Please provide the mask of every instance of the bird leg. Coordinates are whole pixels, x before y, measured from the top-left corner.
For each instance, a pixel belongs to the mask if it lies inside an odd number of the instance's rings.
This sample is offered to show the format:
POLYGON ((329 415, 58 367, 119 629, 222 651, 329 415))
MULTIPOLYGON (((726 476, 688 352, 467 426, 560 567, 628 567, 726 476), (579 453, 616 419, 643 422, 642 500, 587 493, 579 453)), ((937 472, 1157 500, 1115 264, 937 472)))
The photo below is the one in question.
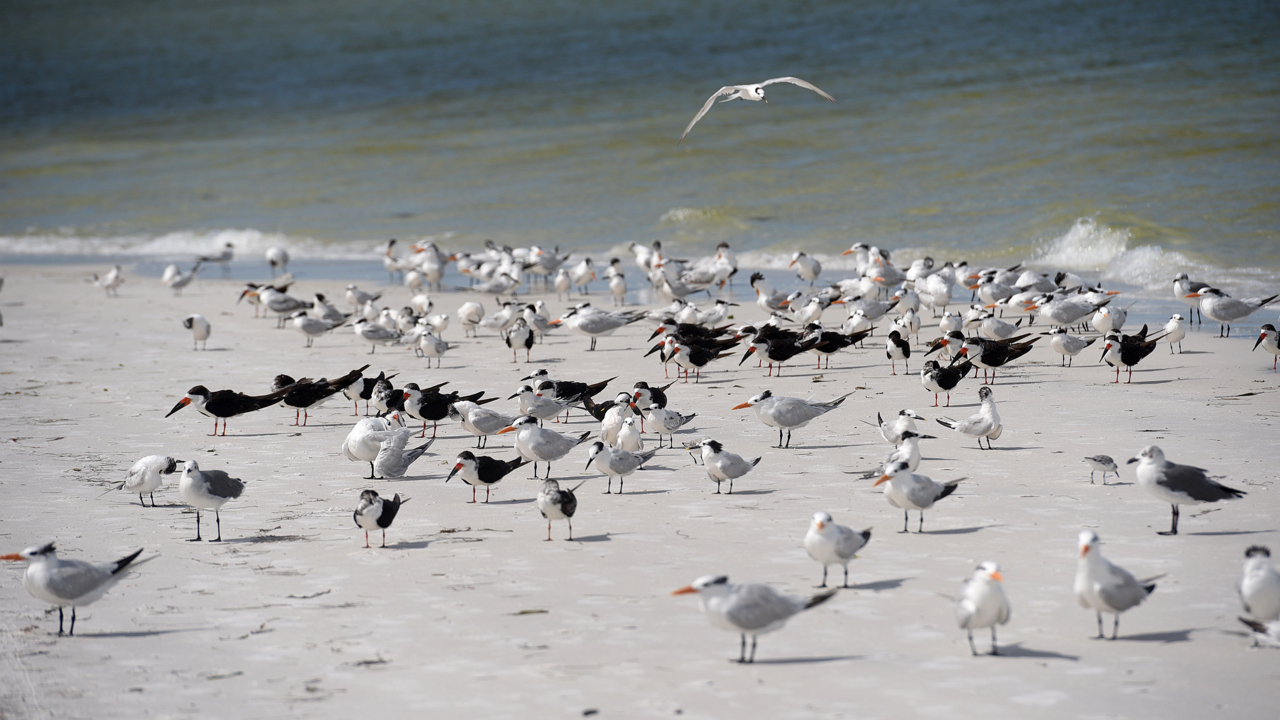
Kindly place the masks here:
POLYGON ((220 512, 217 510, 215 510, 215 517, 217 529, 217 536, 213 542, 221 542, 220 529, 220 512))
POLYGON ((1171 504, 1172 510, 1172 521, 1171 530, 1166 532, 1158 532, 1159 535, 1177 535, 1177 527, 1179 515, 1179 507, 1175 504, 1171 504))
MULTIPOLYGON (((842 587, 845 588, 849 588, 848 581, 848 569, 846 564, 844 567, 844 581, 842 587)), ((825 565, 824 567, 824 574, 825 572, 825 565)))
POLYGON ((1115 640, 1117 639, 1118 629, 1118 625, 1119 613, 1117 612, 1114 617, 1113 633, 1110 639, 1115 640))
POLYGON ((568 528, 569 532, 567 540, 571 541, 573 540, 572 535, 572 525, 571 518, 567 518, 568 528))
POLYGON ((383 529, 382 532, 382 542, 381 546, 382 548, 386 548, 385 537, 385 529, 383 529))
POLYGON ((971 649, 972 656, 977 656, 976 648, 973 641, 972 628, 967 629, 968 639, 971 649))
MULTIPOLYGON (((758 637, 753 635, 750 655, 748 661, 750 663, 754 663, 754 657, 756 649, 756 645, 758 637)), ((74 614, 74 608, 73 611, 74 614)))
POLYGON ((904 528, 900 533, 909 533, 908 524, 909 518, 908 511, 904 510, 904 528))
POLYGON ((607 476, 607 489, 605 494, 611 494, 611 488, 612 476, 607 476))
POLYGON ((828 570, 826 565, 823 565, 823 576, 822 581, 820 585, 815 587, 826 587, 827 576, 828 570))
POLYGON ((196 512, 197 518, 197 537, 194 539, 189 539, 188 542, 196 542, 202 540, 200 529, 200 512, 197 508, 196 512))
POLYGON ((918 530, 919 534, 923 532, 923 510, 920 511, 920 516, 918 530))
POLYGON ((476 487, 472 485, 473 489, 473 499, 469 502, 473 503, 477 502, 476 497, 476 487))
POLYGON ((992 638, 992 644, 991 655, 995 656, 1000 655, 997 648, 996 631, 996 626, 992 624, 991 628, 992 638))
POLYGON ((63 628, 63 624, 64 620, 63 611, 62 607, 59 607, 59 628, 58 635, 61 636, 64 634, 63 628))
POLYGON ((370 464, 371 474, 366 478, 364 479, 376 479, 374 478, 375 474, 374 467, 372 460, 368 463, 370 464))
POLYGON ((368 537, 368 533, 367 529, 365 533, 366 539, 366 548, 370 548, 370 546, 368 537))
POLYGON ((737 662, 742 663, 746 663, 746 641, 745 634, 741 634, 740 652, 740 656, 737 662))
POLYGON ((549 519, 548 524, 548 532, 547 536, 546 541, 550 541, 552 539, 551 536, 551 522, 549 519))

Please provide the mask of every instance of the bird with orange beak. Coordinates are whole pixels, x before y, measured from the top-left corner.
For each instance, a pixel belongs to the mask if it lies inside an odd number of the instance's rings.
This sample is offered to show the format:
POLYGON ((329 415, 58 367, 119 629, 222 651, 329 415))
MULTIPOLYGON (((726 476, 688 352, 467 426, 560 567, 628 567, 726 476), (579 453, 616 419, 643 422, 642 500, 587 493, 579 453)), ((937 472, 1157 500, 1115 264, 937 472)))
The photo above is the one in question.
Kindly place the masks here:
POLYGON ((976 656, 977 652, 973 640, 973 630, 987 627, 991 627, 991 655, 998 655, 996 635, 996 624, 1006 625, 1011 615, 1010 605, 1002 586, 1003 577, 996 562, 984 561, 978 565, 971 577, 964 582, 956 608, 957 621, 961 629, 966 629, 972 654, 976 656))
POLYGON ((691 584, 673 591, 673 595, 698 593, 702 610, 713 625, 741 635, 740 663, 753 663, 758 635, 778 630, 794 615, 820 604, 831 598, 838 590, 831 589, 807 598, 784 595, 768 585, 760 583, 730 584, 726 576, 707 575, 699 578, 691 584), (752 636, 750 655, 747 654, 746 643, 747 634, 752 636))

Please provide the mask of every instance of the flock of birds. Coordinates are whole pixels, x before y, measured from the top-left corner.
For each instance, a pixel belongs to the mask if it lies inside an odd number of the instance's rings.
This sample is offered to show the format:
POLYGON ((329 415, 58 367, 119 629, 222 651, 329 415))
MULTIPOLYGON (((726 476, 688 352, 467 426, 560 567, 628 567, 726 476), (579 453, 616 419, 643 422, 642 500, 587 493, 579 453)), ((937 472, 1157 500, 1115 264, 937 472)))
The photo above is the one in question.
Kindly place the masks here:
MULTIPOLYGON (((553 521, 565 520, 571 540, 579 486, 563 487, 550 470, 584 444, 586 465, 624 493, 624 482, 661 451, 663 434, 671 438, 697 416, 671 408, 668 393, 677 382, 697 382, 721 360, 756 361, 770 378, 804 355, 830 367, 831 357, 879 337, 892 374, 909 373, 912 355, 933 356, 918 373, 925 392, 948 396, 970 373, 983 374, 978 411, 966 419, 935 418, 940 426, 989 450, 1004 431, 993 391, 997 374, 1031 352, 1043 336, 1065 364, 1101 338, 1103 362, 1129 373, 1163 341, 1174 353, 1196 313, 1221 323, 1220 335, 1277 297, 1238 300, 1182 274, 1173 279, 1173 294, 1189 306, 1187 318, 1175 313, 1160 331, 1124 334, 1126 311, 1113 305, 1116 295, 1067 272, 1046 274, 1023 268, 980 268, 923 258, 899 269, 885 251, 859 242, 849 249, 858 271, 850 278, 820 284, 820 260, 798 251, 790 264, 809 286, 783 294, 756 272, 748 279, 765 322, 727 325, 734 303, 710 296, 737 276, 737 259, 726 243, 710 256, 689 262, 669 256, 659 243, 631 245, 634 263, 659 306, 650 310, 605 310, 583 301, 553 319, 544 301, 518 298, 525 283, 564 295, 587 292, 597 277, 594 262, 538 247, 512 249, 487 242, 485 251, 447 253, 430 240, 411 244, 403 257, 392 239, 381 256, 390 277, 408 288, 412 299, 400 309, 379 306, 383 294, 348 285, 345 311, 317 292, 310 299, 289 295, 288 252, 274 247, 267 254, 274 280, 246 285, 239 298, 305 335, 306 346, 347 329, 374 354, 379 346, 409 348, 437 364, 453 348, 442 335, 456 321, 467 336, 493 330, 512 352, 512 363, 529 360, 543 337, 564 328, 597 342, 634 323, 652 324, 645 356, 657 354, 668 384, 635 383, 602 403, 595 400, 616 378, 593 382, 532 372, 506 401, 517 401, 509 413, 489 406, 502 395, 468 394, 410 382, 395 386, 396 373, 368 373, 370 363, 332 380, 280 376, 263 396, 193 386, 168 413, 192 407, 226 431, 226 420, 277 405, 295 409, 295 424, 306 425, 308 411, 340 394, 364 412, 340 446, 346 459, 370 465, 367 479, 403 477, 434 444, 440 422, 455 421, 476 439, 476 447, 458 452, 449 476, 485 492, 524 465, 545 466, 536 502, 551 540, 553 521), (450 315, 436 312, 429 293, 439 288, 451 263, 476 295, 450 315), (589 413, 598 430, 568 434, 545 427, 573 411, 589 413), (518 457, 509 460, 481 454, 491 436, 512 433, 518 457), (939 336, 925 341, 922 315, 932 312, 939 336), (969 306, 950 309, 965 290, 972 294, 969 306), (488 313, 480 299, 492 294, 498 304, 488 313), (709 299, 701 308, 689 298, 703 291, 709 299), (658 435, 657 447, 646 447, 645 434, 658 435), (845 311, 832 322, 834 304, 845 311)), ((806 598, 784 595, 765 583, 730 583, 727 577, 708 575, 674 592, 697 595, 711 623, 741 635, 740 662, 753 662, 757 636, 781 628, 789 618, 832 597, 834 588, 806 598)), ((923 513, 954 492, 964 478, 940 481, 918 473, 924 416, 904 408, 887 420, 877 415, 877 430, 892 449, 872 477, 890 505, 904 511, 903 533, 909 532, 909 512, 919 512, 918 532, 923 532, 923 513)), ((29 562, 24 583, 33 596, 60 609, 70 606, 73 634, 76 608, 97 600, 137 562, 141 550, 110 564, 58 559, 50 542, 2 558, 29 562)), ((181 468, 178 495, 195 511, 200 542, 202 511, 213 511, 220 542, 220 509, 243 494, 246 483, 220 470, 202 470, 195 461, 156 455, 139 459, 121 485, 141 502, 181 468)), ((1101 638, 1104 612, 1114 615, 1111 638, 1117 637, 1119 615, 1141 603, 1155 589, 1155 578, 1139 579, 1102 557, 1098 535, 1081 531, 1075 594, 1081 606, 1096 611, 1101 638)), ((1245 493, 1219 482, 1204 469, 1167 461, 1161 448, 1149 445, 1135 456, 1137 484, 1173 508, 1170 535, 1178 534, 1179 506, 1241 498, 1245 493)), ((972 631, 991 628, 991 653, 997 653, 996 628, 1012 616, 998 564, 988 560, 978 565, 956 599, 956 617, 976 655, 972 631)), ((1238 590, 1255 637, 1280 645, 1280 578, 1264 546, 1249 547, 1238 590)), ((781 397, 766 389, 733 408, 752 410, 759 422, 778 431, 778 448, 790 448, 793 432, 841 406, 850 393, 828 400, 781 397)), ((823 567, 822 588, 830 566, 841 566, 848 586, 848 565, 871 540, 871 531, 839 526, 827 512, 816 512, 803 541, 806 552, 823 567)), ((684 445, 720 492, 753 471, 762 461, 733 453, 713 438, 684 445)), ((362 488, 353 517, 369 548, 369 531, 387 531, 408 499, 362 488)), ((687 130, 722 96, 763 99, 763 84, 788 81, 832 98, 802 80, 780 77, 757 86, 725 87, 709 100, 687 130)), ((188 274, 173 266, 163 280, 178 295, 203 264, 231 262, 231 244, 218 256, 202 257, 188 274)), ((614 257, 603 274, 615 304, 626 305, 628 269, 614 257)), ((182 321, 197 348, 205 346, 213 328, 205 317, 193 314, 182 321)), ((1275 327, 1268 323, 1253 346, 1280 357, 1275 327)), ((1119 473, 1118 463, 1106 455, 1085 458, 1093 472, 1119 473)), ((118 266, 94 282, 112 296, 124 279, 118 266)))

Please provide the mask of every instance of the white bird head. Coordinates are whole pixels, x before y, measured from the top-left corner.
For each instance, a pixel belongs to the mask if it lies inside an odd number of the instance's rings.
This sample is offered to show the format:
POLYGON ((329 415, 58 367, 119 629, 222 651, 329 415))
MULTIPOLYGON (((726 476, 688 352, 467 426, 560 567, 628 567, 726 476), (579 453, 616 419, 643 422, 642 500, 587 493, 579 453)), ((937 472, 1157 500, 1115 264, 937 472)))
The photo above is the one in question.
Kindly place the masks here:
POLYGON ((1001 581, 1004 579, 1000 571, 997 563, 993 561, 984 561, 979 564, 975 570, 973 576, 974 579, 985 579, 997 581, 1001 581))
POLYGON ((672 592, 673 595, 678 594, 700 593, 707 592, 711 594, 715 594, 729 591, 728 576, 721 576, 707 575, 699 578, 689 585, 676 590, 672 592))
POLYGON ((52 541, 43 545, 29 547, 17 553, 0 556, 0 560, 21 561, 31 561, 41 558, 56 558, 55 547, 55 543, 52 541))

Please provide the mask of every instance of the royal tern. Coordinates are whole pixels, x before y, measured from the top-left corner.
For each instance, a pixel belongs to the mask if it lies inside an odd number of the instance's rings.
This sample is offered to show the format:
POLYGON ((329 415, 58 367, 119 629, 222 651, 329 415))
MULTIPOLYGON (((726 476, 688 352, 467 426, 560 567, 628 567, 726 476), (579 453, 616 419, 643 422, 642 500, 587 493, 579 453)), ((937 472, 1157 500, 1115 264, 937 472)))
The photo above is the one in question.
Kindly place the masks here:
POLYGON ((142 494, 146 493, 151 499, 152 507, 155 507, 153 492, 163 484, 164 480, 162 476, 172 474, 176 472, 179 461, 171 457, 160 455, 149 455, 138 460, 130 469, 120 488, 139 495, 141 506, 146 507, 142 494))
POLYGON ((1161 448, 1151 445, 1143 448, 1137 456, 1128 460, 1128 464, 1139 463, 1135 472, 1139 485, 1158 498, 1172 505, 1172 525, 1170 531, 1157 533, 1163 535, 1177 535, 1180 504, 1196 504, 1240 498, 1247 493, 1223 485, 1210 478, 1204 469, 1187 465, 1178 464, 1167 461, 1161 448))
POLYGON ((568 535, 567 540, 572 540, 572 518, 577 508, 577 500, 574 493, 586 480, 571 489, 562 489, 556 480, 544 479, 540 487, 536 501, 537 506, 541 514, 548 522, 548 530, 547 541, 551 541, 551 524, 553 520, 564 519, 568 522, 568 535))
POLYGON ((234 256, 234 246, 231 242, 227 242, 224 246, 217 254, 211 255, 198 256, 198 261, 202 263, 220 264, 223 276, 229 276, 229 265, 234 256))
POLYGON ((1002 586, 1003 577, 996 562, 984 561, 977 566, 971 578, 964 582, 956 607, 956 615, 959 628, 967 630, 971 651, 974 656, 978 655, 973 639, 973 630, 987 627, 991 627, 991 655, 998 655, 996 635, 996 624, 1007 624, 1011 614, 1011 608, 1002 586))
POLYGON ((987 385, 979 388, 978 394, 981 405, 979 411, 963 421, 958 422, 948 418, 938 418, 937 422, 945 427, 978 440, 979 448, 982 449, 982 437, 987 439, 987 449, 991 449, 991 441, 999 438, 1002 434, 1003 429, 1000 418, 995 406, 992 390, 987 385))
POLYGON ((713 625, 741 635, 740 663, 753 663, 758 636, 781 628, 793 616, 802 611, 821 604, 836 594, 837 590, 831 589, 807 598, 783 595, 768 585, 759 583, 729 584, 727 576, 708 575, 699 578, 689 585, 673 591, 672 595, 697 593, 703 612, 713 625), (747 655, 746 641, 747 634, 752 636, 750 656, 747 655))
POLYGON ((179 482, 179 493, 183 501, 195 509, 197 520, 197 537, 191 541, 201 541, 200 524, 201 510, 214 510, 218 534, 213 542, 220 542, 220 508, 229 500, 239 498, 243 492, 245 483, 239 479, 230 477, 226 472, 219 470, 200 471, 196 461, 189 460, 184 462, 184 470, 179 482))
MULTIPOLYGON (((30 547, 16 553, 0 556, 0 560, 24 561, 28 563, 23 579, 24 588, 36 599, 57 606, 59 613, 59 637, 63 634, 63 607, 71 606, 71 622, 67 636, 74 636, 77 606, 89 605, 99 599, 124 576, 123 572, 141 554, 142 548, 117 561, 95 564, 80 560, 57 558, 53 541, 43 545, 30 547)), ((134 564, 133 569, 151 560, 154 556, 134 564)))
POLYGON ((1254 634, 1255 647, 1261 643, 1275 647, 1280 647, 1280 621, 1273 621, 1269 623, 1263 623, 1250 619, 1241 617, 1237 619, 1248 627, 1254 634))
POLYGON ((823 566, 823 578, 819 587, 826 587, 828 566, 838 564, 844 568, 844 581, 841 587, 848 588, 848 564, 871 538, 871 529, 859 531, 835 523, 828 513, 819 510, 813 517, 804 539, 804 546, 809 556, 823 566))
POLYGON ((1112 641, 1117 638, 1119 614, 1141 603, 1156 587, 1154 581, 1163 575, 1139 581, 1129 572, 1104 558, 1099 549, 1101 541, 1093 531, 1084 530, 1079 533, 1079 556, 1074 585, 1076 599, 1082 607, 1095 610, 1097 614, 1098 638, 1104 639, 1102 612, 1114 613, 1112 641))
POLYGON ((1273 373, 1277 368, 1277 363, 1280 363, 1280 335, 1274 325, 1269 323, 1263 325, 1258 339, 1256 340, 1252 350, 1256 350, 1261 345, 1264 350, 1273 354, 1273 373))
POLYGON ((597 440, 590 446, 587 462, 584 470, 589 469, 594 462, 598 471, 607 476, 608 480, 608 486, 605 494, 611 494, 612 478, 619 478, 619 494, 623 494, 623 484, 625 477, 639 470, 642 465, 657 453, 657 449, 644 452, 633 452, 616 448, 612 448, 597 440))
POLYGON ((198 385, 191 388, 188 392, 165 416, 167 418, 188 405, 194 405, 197 411, 204 415, 215 419, 215 427, 213 435, 217 435, 218 420, 222 420, 223 427, 222 436, 226 434, 226 419, 262 409, 276 404, 290 391, 287 387, 262 396, 250 396, 231 390, 222 390, 211 392, 203 385, 198 385))
POLYGON ((473 498, 471 503, 476 503, 476 488, 483 485, 486 489, 486 497, 485 504, 489 502, 490 488, 512 471, 530 462, 522 457, 507 461, 485 456, 477 456, 469 451, 462 451, 457 457, 454 467, 446 478, 446 483, 458 473, 465 483, 473 487, 473 498))
POLYGON ((882 475, 876 481, 872 487, 887 483, 883 492, 887 501, 893 506, 904 510, 904 528, 902 533, 908 533, 908 511, 913 509, 920 512, 918 532, 923 532, 923 511, 930 508, 939 500, 952 494, 963 478, 940 483, 926 476, 914 474, 908 468, 908 463, 899 461, 885 467, 882 475))
POLYGON ((361 318, 352 324, 353 331, 358 336, 371 344, 370 354, 374 353, 378 344, 388 345, 395 344, 401 337, 401 333, 370 321, 366 318, 361 318))
POLYGON ((733 409, 752 408, 758 420, 768 426, 779 428, 779 448, 789 447, 792 430, 807 426, 810 421, 840 406, 852 392, 824 402, 818 402, 791 397, 774 397, 771 391, 767 390, 732 408, 733 409), (784 446, 782 432, 786 430, 786 442, 784 446))
POLYGON ((174 291, 174 296, 181 296, 184 288, 194 280, 199 270, 201 263, 197 262, 189 272, 179 272, 166 281, 167 286, 174 291))
POLYGON ((1099 471, 1103 472, 1102 480, 1102 484, 1106 485, 1106 477, 1108 473, 1115 473, 1119 478, 1118 466, 1112 457, 1107 455, 1085 456, 1084 461, 1089 464, 1091 471, 1090 476, 1091 484, 1094 484, 1094 474, 1099 471))
POLYGON ((397 515, 401 505, 408 502, 410 498, 406 497, 402 500, 399 494, 395 494, 391 500, 381 497, 375 490, 365 490, 361 493, 359 505, 352 515, 356 525, 365 531, 366 541, 366 548, 369 548, 368 531, 373 530, 382 530, 382 542, 381 547, 385 548, 385 530, 389 528, 397 515))
POLYGON ((523 458, 533 463, 534 477, 537 478, 537 462, 547 463, 546 476, 549 477, 551 462, 564 458, 573 448, 587 440, 591 433, 584 432, 576 438, 563 435, 552 430, 538 427, 536 418, 526 415, 519 418, 498 433, 516 432, 516 449, 523 458))
POLYGON ((719 102, 728 102, 735 99, 754 101, 767 101, 764 89, 768 85, 783 82, 793 84, 812 91, 832 102, 837 102, 832 96, 810 83, 799 78, 787 76, 769 79, 756 84, 726 86, 715 92, 704 104, 688 125, 682 134, 677 144, 681 143, 700 119, 711 109, 718 99, 723 98, 719 102))
POLYGON ((785 295, 769 286, 762 273, 756 272, 751 275, 750 283, 757 297, 757 305, 767 314, 784 309, 788 303, 785 295))
POLYGON ((586 309, 574 308, 558 319, 551 321, 550 325, 558 325, 563 324, 576 333, 589 337, 591 341, 589 350, 594 351, 598 337, 611 335, 618 329, 643 318, 643 315, 622 312, 610 313, 597 310, 589 313, 586 309))
POLYGON ((1217 288, 1207 287, 1186 296, 1188 298, 1199 298, 1201 313, 1220 323, 1220 336, 1229 337, 1231 324, 1245 319, 1254 312, 1280 298, 1280 294, 1261 299, 1257 298, 1240 299, 1232 298, 1217 288))
POLYGON ((817 259, 801 251, 793 253, 793 257, 788 267, 795 268, 800 278, 809 281, 812 288, 817 278, 822 273, 822 265, 817 259))
POLYGON ((1280 575, 1271 562, 1269 549, 1263 546, 1255 545, 1246 549, 1243 572, 1237 587, 1244 610, 1257 621, 1269 623, 1280 619, 1280 575))

